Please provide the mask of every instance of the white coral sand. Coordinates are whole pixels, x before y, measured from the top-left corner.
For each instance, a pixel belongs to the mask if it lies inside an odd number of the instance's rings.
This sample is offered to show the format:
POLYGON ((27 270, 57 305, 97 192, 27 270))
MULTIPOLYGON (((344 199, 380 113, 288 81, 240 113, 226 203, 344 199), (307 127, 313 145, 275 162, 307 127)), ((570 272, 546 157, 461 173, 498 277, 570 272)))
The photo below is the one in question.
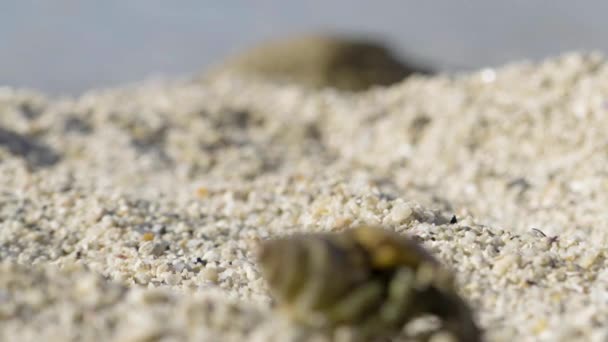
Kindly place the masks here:
POLYGON ((120 89, 91 92, 75 99, 48 99, 38 93, 2 88, 0 97, 0 341, 112 340, 117 341, 286 341, 305 337, 297 328, 277 329, 280 318, 270 308, 269 297, 255 262, 253 248, 259 239, 296 232, 339 230, 361 222, 382 224, 391 229, 416 236, 456 273, 462 294, 471 304, 488 341, 605 341, 608 337, 608 263, 605 246, 608 242, 608 62, 596 55, 571 54, 536 64, 520 63, 460 76, 413 77, 392 87, 357 94, 306 90, 298 87, 227 78, 204 84, 189 81, 144 84, 120 89), (459 222, 449 223, 454 214, 459 222))

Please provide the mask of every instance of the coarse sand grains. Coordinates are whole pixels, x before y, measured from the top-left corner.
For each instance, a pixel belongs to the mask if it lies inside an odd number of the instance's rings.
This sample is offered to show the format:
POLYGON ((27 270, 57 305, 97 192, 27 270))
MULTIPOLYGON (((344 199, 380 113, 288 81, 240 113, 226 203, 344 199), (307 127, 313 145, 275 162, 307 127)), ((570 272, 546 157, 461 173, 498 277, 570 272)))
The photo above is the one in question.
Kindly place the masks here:
MULTIPOLYGON (((569 54, 536 64, 520 63, 464 75, 415 76, 393 86, 360 93, 344 93, 329 89, 318 91, 293 86, 226 76, 207 84, 193 81, 150 82, 125 88, 91 92, 74 99, 49 98, 34 92, 0 87, 0 341, 327 341, 328 337, 290 325, 271 310, 269 294, 255 262, 254 248, 261 239, 298 232, 338 231, 360 223, 377 224, 414 236, 456 273, 462 296, 468 299, 488 341, 606 341, 608 337, 608 264, 605 247, 608 241, 608 61, 595 54, 569 54)), ((334 336, 337 341, 351 341, 348 331, 334 336)), ((411 328, 399 340, 408 341, 411 328)))

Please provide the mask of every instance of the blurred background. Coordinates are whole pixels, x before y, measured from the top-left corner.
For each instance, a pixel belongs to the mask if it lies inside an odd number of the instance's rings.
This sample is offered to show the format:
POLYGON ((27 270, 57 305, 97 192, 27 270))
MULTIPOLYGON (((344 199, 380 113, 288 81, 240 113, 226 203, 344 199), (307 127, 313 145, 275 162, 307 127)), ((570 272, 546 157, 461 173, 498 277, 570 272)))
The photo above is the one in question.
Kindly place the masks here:
POLYGON ((0 0, 0 85, 33 88, 55 95, 76 95, 93 88, 114 86, 150 78, 191 76, 231 55, 264 40, 311 32, 340 33, 374 38, 385 42, 405 60, 412 60, 442 71, 461 71, 502 64, 511 61, 525 59, 535 60, 572 50, 607 51, 608 2, 554 0, 550 2, 518 0, 502 1, 469 0, 465 1, 405 0, 365 1, 361 0, 307 1, 276 0, 234 1, 88 0, 0 0))

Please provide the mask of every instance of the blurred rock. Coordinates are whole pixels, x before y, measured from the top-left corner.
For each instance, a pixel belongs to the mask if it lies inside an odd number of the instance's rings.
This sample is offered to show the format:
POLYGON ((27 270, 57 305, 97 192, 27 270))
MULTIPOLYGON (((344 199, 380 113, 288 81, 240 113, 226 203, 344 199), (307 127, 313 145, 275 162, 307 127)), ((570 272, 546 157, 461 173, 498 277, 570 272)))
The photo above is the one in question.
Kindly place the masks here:
POLYGON ((430 70, 401 61, 383 43, 370 40, 331 36, 301 36, 263 43, 232 58, 208 74, 213 77, 221 74, 232 73, 242 74, 252 77, 259 77, 279 82, 296 83, 313 88, 333 87, 341 90, 354 91, 365 90, 376 85, 389 85, 400 81, 413 73, 428 74, 430 70))

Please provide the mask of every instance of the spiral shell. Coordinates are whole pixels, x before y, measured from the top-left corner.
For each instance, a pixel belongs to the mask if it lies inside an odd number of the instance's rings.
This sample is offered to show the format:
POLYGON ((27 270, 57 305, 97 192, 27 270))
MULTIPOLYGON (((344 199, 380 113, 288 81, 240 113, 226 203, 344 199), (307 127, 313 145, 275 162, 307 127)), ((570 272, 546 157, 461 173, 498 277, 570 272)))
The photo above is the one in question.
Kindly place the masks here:
POLYGON ((362 226, 336 234, 303 234, 269 240, 262 243, 259 254, 259 264, 273 296, 282 312, 286 313, 292 320, 303 325, 323 329, 332 329, 342 326, 353 326, 365 336, 389 335, 397 332, 411 320, 425 314, 433 314, 441 319, 445 328, 461 341, 481 341, 480 332, 474 322, 469 308, 456 292, 452 275, 428 252, 412 239, 378 227, 362 226))

